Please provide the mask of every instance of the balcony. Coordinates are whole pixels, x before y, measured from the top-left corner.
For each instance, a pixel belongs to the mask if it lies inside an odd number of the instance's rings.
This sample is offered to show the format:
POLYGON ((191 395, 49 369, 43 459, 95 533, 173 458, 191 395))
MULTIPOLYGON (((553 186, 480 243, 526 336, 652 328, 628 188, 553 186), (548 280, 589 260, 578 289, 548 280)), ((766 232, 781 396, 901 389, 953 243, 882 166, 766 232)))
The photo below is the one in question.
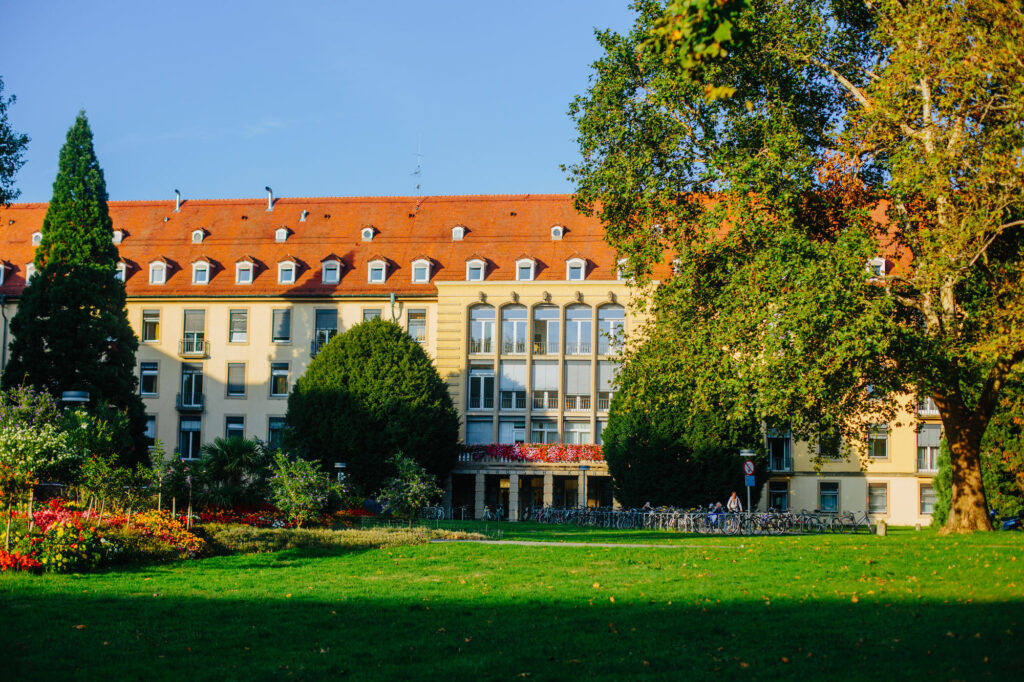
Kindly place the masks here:
POLYGON ((492 339, 488 338, 482 339, 471 339, 469 343, 469 350, 470 354, 488 354, 493 352, 493 348, 492 339))
POLYGON ((591 346, 590 342, 566 342, 566 355, 590 355, 591 351, 591 346))
POLYGON ((179 355, 183 357, 198 358, 202 358, 209 357, 209 352, 210 346, 209 342, 202 337, 190 337, 188 336, 181 339, 179 346, 179 355))
POLYGON ((570 394, 565 396, 565 411, 570 412, 589 411, 591 404, 591 396, 588 394, 570 394))
POLYGON ((521 341, 509 342, 507 341, 502 343, 502 354, 526 354, 526 341, 521 341))
POLYGON ((933 399, 929 397, 927 398, 919 399, 917 403, 917 411, 920 416, 939 416, 939 411, 933 399))
POLYGON ((619 341, 614 341, 607 339, 600 339, 598 345, 598 354, 603 355, 618 355, 622 350, 623 344, 619 341))
POLYGON ((610 408, 610 403, 614 392, 602 391, 598 392, 597 401, 597 410, 607 412, 610 408))
POLYGON ((500 408, 504 410, 524 410, 526 407, 526 391, 501 391, 500 396, 500 408))
POLYGON ((533 351, 534 355, 557 355, 559 350, 557 341, 550 341, 546 342, 542 341, 535 341, 533 344, 533 351))
POLYGON ((533 391, 533 396, 532 405, 534 410, 542 410, 546 409, 555 410, 558 406, 558 391, 553 390, 549 391, 533 391))
POLYGON ((336 331, 325 338, 318 334, 318 337, 311 341, 310 348, 310 357, 316 357, 319 353, 330 341, 335 335, 336 331))
POLYGON ((784 456, 772 455, 769 458, 768 467, 768 471, 775 472, 792 472, 792 463, 791 458, 787 455, 784 456))
POLYGON ((178 393, 176 397, 176 408, 179 412, 188 413, 200 413, 204 411, 204 402, 205 394, 186 394, 178 393))

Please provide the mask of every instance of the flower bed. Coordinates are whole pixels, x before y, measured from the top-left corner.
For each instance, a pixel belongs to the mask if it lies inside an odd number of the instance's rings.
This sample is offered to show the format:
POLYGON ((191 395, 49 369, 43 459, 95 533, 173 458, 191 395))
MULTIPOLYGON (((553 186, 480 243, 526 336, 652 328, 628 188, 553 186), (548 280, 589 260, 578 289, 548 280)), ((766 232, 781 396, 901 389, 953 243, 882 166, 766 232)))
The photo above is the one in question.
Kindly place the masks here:
POLYGON ((500 444, 493 444, 464 446, 464 453, 474 461, 489 459, 501 461, 559 463, 588 462, 604 461, 601 445, 581 444, 546 444, 530 443, 500 444))
POLYGON ((28 555, 22 554, 16 551, 10 552, 0 549, 0 572, 13 571, 26 571, 38 573, 42 571, 42 565, 40 562, 28 555))

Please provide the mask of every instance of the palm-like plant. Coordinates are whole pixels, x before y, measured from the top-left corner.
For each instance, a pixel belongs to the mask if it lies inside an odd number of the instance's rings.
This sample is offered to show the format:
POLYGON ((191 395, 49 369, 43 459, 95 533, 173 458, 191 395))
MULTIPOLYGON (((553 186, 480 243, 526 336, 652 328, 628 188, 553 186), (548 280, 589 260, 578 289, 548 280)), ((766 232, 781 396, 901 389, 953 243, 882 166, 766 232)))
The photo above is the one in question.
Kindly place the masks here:
POLYGON ((229 438, 216 438, 213 442, 204 444, 201 449, 203 465, 211 480, 240 488, 244 487, 247 483, 253 483, 265 479, 269 460, 265 446, 260 440, 234 436, 229 438))

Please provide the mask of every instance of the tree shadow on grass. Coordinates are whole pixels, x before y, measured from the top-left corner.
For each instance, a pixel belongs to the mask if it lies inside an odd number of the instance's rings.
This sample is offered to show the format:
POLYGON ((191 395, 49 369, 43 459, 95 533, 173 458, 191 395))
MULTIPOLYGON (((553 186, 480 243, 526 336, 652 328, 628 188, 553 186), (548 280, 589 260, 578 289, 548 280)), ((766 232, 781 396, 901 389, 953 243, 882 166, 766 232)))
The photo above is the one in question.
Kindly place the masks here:
MULTIPOLYGON (((168 593, 187 589, 164 584, 167 593, 124 589, 115 596, 70 590, 62 594, 0 594, 0 640, 3 644, 0 680, 255 679, 344 677, 358 680, 417 679, 487 680, 534 679, 720 679, 724 674, 753 679, 884 679, 1015 678, 1019 672, 1024 606, 1023 602, 953 604, 913 601, 772 600, 726 597, 677 603, 533 593, 520 597, 475 591, 461 594, 439 588, 419 598, 383 596, 373 589, 374 575, 365 575, 325 600, 320 582, 329 583, 334 573, 306 574, 270 588, 288 593, 252 593, 245 575, 215 591, 198 589, 195 597, 168 593)), ((313 558, 305 551, 282 557, 282 564, 313 558)), ((183 570, 175 577, 181 583, 199 576, 183 570)), ((224 570, 245 568, 244 562, 223 565, 224 570)))

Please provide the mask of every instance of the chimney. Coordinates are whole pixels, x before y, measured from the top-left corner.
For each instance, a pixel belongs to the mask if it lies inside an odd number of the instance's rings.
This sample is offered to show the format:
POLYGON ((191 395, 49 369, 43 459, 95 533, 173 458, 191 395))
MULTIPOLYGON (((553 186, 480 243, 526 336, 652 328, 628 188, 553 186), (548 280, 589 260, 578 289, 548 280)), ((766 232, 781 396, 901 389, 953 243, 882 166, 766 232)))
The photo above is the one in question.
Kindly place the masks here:
POLYGON ((300 218, 300 222, 305 222, 310 211, 306 210, 302 210, 300 218))
POLYGON ((174 191, 176 195, 176 205, 174 211, 176 212, 180 212, 181 194, 179 190, 175 189, 174 191))
POLYGON ((268 203, 267 210, 268 212, 273 211, 273 196, 272 189, 268 186, 266 186, 265 189, 268 194, 268 203))

